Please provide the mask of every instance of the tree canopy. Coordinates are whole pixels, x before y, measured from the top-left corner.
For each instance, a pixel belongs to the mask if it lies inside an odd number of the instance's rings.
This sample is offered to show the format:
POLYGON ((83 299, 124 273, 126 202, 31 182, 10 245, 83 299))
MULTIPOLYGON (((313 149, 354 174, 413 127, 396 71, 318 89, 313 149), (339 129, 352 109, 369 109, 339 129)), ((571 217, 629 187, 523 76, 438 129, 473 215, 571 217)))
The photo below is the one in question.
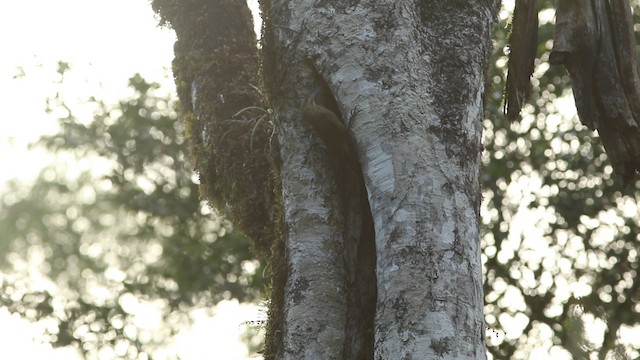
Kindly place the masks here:
MULTIPOLYGON (((56 325, 50 330, 50 341, 58 346, 75 344, 89 356, 102 348, 125 342, 131 349, 123 357, 133 358, 162 344, 177 328, 165 327, 166 333, 152 335, 136 329, 132 301, 156 305, 165 321, 185 320, 186 310, 195 307, 211 307, 221 300, 234 298, 243 301, 258 301, 265 282, 262 266, 249 251, 248 240, 236 231, 224 217, 211 211, 199 198, 199 192, 189 159, 182 123, 177 121, 172 100, 160 97, 153 92, 159 87, 135 74, 130 80, 132 96, 111 107, 96 99, 88 101, 96 108, 93 120, 78 119, 71 113, 59 120, 59 134, 42 138, 39 143, 65 162, 57 161, 42 171, 30 188, 14 181, 1 196, 0 220, 3 272, 11 274, 0 283, 0 305, 31 320, 53 320, 56 325), (34 266, 47 281, 34 282, 25 272, 34 266)), ((68 108, 59 98, 49 100, 50 110, 68 108)))

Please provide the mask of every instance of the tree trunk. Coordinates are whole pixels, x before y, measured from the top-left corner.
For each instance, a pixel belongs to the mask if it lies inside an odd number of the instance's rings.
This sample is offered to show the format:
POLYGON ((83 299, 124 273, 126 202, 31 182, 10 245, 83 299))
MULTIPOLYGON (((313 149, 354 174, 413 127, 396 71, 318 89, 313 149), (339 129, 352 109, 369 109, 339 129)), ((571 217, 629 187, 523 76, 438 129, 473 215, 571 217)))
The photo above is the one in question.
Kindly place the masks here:
POLYGON ((348 338, 350 309, 342 287, 350 265, 342 266, 339 250, 348 239, 338 219, 344 215, 331 187, 330 167, 315 154, 312 141, 290 141, 310 138, 299 110, 316 86, 325 86, 333 99, 326 101, 349 127, 357 147, 375 225, 377 296, 375 331, 375 358, 485 358, 478 215, 480 201, 479 176, 481 148, 480 140, 485 74, 491 49, 490 36, 496 6, 474 1, 439 2, 379 1, 338 6, 310 1, 270 1, 262 3, 266 21, 264 39, 269 89, 282 129, 281 152, 285 210, 287 224, 288 276, 282 340, 282 358, 352 358, 340 341, 348 338))
MULTIPOLYGON (((203 185, 212 199, 219 195, 233 206, 234 194, 257 194, 245 178, 255 176, 264 192, 276 195, 262 197, 255 226, 241 210, 233 214, 258 236, 265 227, 273 249, 272 266, 274 281, 265 355, 267 359, 378 359, 431 358, 485 359, 482 282, 479 237, 481 127, 485 74, 492 49, 490 36, 499 1, 346 1, 342 2, 263 0, 261 4, 264 20, 262 74, 269 105, 263 113, 273 115, 280 159, 274 171, 280 186, 273 186, 256 173, 269 171, 263 167, 267 152, 244 152, 198 169, 212 174, 203 185), (227 162, 233 171, 235 160, 243 164, 247 177, 238 176, 237 182, 249 189, 238 192, 236 183, 216 180, 227 162), (282 214, 278 216, 260 215, 274 209, 282 214), (237 189, 226 198, 211 189, 221 192, 237 189)), ((198 104, 239 99, 231 89, 244 86, 248 77, 232 79, 228 70, 214 72, 230 81, 222 84, 210 74, 184 70, 176 76, 182 104, 187 103, 186 115, 203 134, 196 163, 211 164, 226 145, 225 121, 233 118, 234 111, 198 104)), ((239 41, 229 26, 210 27, 228 20, 237 1, 219 1, 214 11, 198 11, 177 23, 168 16, 177 33, 182 57, 192 66, 237 68, 237 64, 225 57, 239 41)), ((246 120, 257 127, 230 134, 244 138, 268 139, 269 129, 258 126, 258 114, 246 120)), ((234 102, 236 113, 250 106, 250 97, 234 102)), ((251 55, 240 59, 253 64, 251 55)))

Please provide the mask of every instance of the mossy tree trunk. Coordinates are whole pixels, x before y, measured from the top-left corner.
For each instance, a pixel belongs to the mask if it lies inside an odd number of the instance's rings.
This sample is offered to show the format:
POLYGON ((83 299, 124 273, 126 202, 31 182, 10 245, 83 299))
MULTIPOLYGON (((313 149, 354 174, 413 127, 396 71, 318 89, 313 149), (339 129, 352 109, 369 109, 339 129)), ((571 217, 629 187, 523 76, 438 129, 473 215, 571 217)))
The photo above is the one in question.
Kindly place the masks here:
POLYGON ((245 4, 237 1, 184 1, 154 0, 154 6, 177 33, 175 73, 184 115, 190 124, 195 160, 205 194, 214 206, 230 208, 228 216, 253 239, 263 255, 271 250, 271 268, 274 281, 265 357, 283 359, 485 358, 482 284, 479 239, 481 124, 486 70, 492 49, 490 36, 499 1, 345 1, 341 2, 261 0, 264 23, 261 63, 258 59, 256 43, 250 37, 251 22, 245 4), (334 154, 303 119, 303 110, 314 93, 314 101, 340 118, 348 129, 360 166, 345 172, 336 171, 334 154), (372 218, 376 245, 366 242, 373 234, 365 229, 372 218), (362 193, 356 180, 344 178, 365 179, 362 193))

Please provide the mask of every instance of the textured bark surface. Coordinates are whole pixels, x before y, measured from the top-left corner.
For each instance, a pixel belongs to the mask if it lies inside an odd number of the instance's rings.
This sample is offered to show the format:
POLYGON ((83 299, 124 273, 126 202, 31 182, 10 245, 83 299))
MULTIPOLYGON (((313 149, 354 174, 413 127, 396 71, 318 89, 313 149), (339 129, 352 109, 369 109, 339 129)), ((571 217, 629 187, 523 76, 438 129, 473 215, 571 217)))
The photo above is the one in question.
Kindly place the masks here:
MULTIPOLYGON (((343 252, 346 273, 347 313, 346 335, 343 358, 356 359, 372 358, 373 352, 374 318, 377 292, 375 274, 375 236, 374 227, 360 163, 357 154, 356 144, 348 129, 334 112, 323 106, 311 102, 304 106, 302 113, 303 120, 310 124, 325 146, 337 187, 337 193, 343 213, 343 222, 345 229, 343 252)), ((357 111, 352 113, 350 120, 357 116, 357 111)))
MULTIPOLYGON (((268 92, 275 110, 281 146, 281 172, 286 230, 286 257, 288 274, 281 311, 283 322, 268 335, 266 358, 314 359, 371 358, 373 349, 373 320, 375 308, 375 281, 372 263, 358 258, 363 254, 358 245, 361 239, 367 236, 373 247, 373 231, 363 234, 364 224, 371 222, 364 192, 361 173, 356 158, 346 137, 346 128, 330 127, 341 131, 333 135, 343 141, 328 141, 332 136, 324 137, 321 127, 312 132, 311 123, 316 116, 309 117, 308 104, 315 89, 322 89, 315 100, 325 114, 335 114, 339 123, 343 113, 333 99, 331 91, 314 66, 312 50, 305 44, 315 31, 310 23, 313 13, 302 10, 311 4, 274 1, 263 1, 261 5, 265 22, 263 42, 264 70, 268 92), (366 266, 372 267, 367 274, 357 269, 366 266), (364 292, 374 297, 368 300, 358 294, 364 292), (295 14, 292 8, 299 6, 303 14, 295 14)), ((368 260, 375 260, 372 248, 368 260)))
POLYGON ((266 258, 276 233, 273 225, 277 224, 278 210, 274 187, 271 153, 274 149, 273 132, 260 93, 256 88, 260 86, 258 52, 251 14, 245 2, 232 0, 210 2, 206 0, 183 1, 175 0, 155 0, 152 5, 164 21, 176 31, 177 39, 174 48, 173 70, 181 107, 181 116, 186 121, 195 169, 199 175, 201 191, 208 202, 215 208, 226 211, 226 216, 232 220, 237 227, 252 239, 256 249, 266 258))
POLYGON ((251 15, 246 2, 234 0, 192 0, 154 0, 152 4, 162 21, 174 28, 177 37, 173 70, 180 102, 181 116, 187 124, 188 134, 195 168, 200 178, 202 194, 213 206, 221 211, 249 238, 263 260, 270 259, 268 270, 274 284, 269 295, 271 302, 267 329, 271 343, 280 343, 282 324, 282 307, 284 288, 287 272, 282 230, 282 200, 277 161, 278 151, 271 114, 259 89, 262 84, 259 74, 258 48, 251 15))
POLYGON ((538 41, 538 0, 521 0, 516 1, 512 20, 511 33, 509 40, 509 58, 505 97, 505 112, 509 120, 513 120, 517 119, 521 110, 530 94, 531 88, 531 83, 530 78, 533 73, 538 41))
POLYGON ((246 6, 236 1, 185 1, 156 0, 153 4, 178 33, 174 70, 185 117, 190 123, 194 154, 205 195, 217 205, 229 206, 230 214, 263 250, 272 245, 274 282, 265 353, 266 359, 385 359, 434 358, 485 359, 482 282, 479 243, 481 124, 485 75, 491 50, 490 33, 497 11, 499 1, 346 1, 342 2, 261 0, 264 22, 262 72, 268 103, 260 112, 261 97, 252 88, 257 81, 256 45, 249 40, 246 6), (336 116, 343 126, 337 133, 348 135, 348 144, 335 152, 330 136, 311 130, 312 117, 302 114, 315 89, 321 89, 317 104, 336 116), (279 150, 279 167, 272 167, 268 149, 279 150), (273 114, 274 127, 266 126, 265 114, 273 114), (281 189, 270 182, 272 171, 277 175, 281 189), (275 130, 279 147, 274 147, 270 130, 275 130), (279 233, 279 218, 285 228, 279 233), (274 197, 274 187, 282 192, 274 197))
POLYGON ((266 59, 275 59, 266 67, 270 93, 282 131, 282 173, 288 234, 287 247, 289 277, 285 297, 281 358, 350 358, 342 339, 349 337, 349 302, 340 283, 330 282, 349 273, 348 266, 340 268, 341 255, 325 249, 342 249, 350 231, 340 218, 347 215, 337 199, 328 162, 314 153, 315 144, 291 140, 310 137, 301 121, 299 109, 316 86, 325 86, 336 113, 348 124, 356 142, 375 224, 378 295, 375 330, 375 358, 454 358, 485 359, 478 215, 480 199, 479 176, 481 147, 480 138, 485 72, 491 50, 490 33, 498 4, 474 1, 407 1, 343 2, 337 5, 314 1, 271 1, 261 3, 267 19, 264 48, 266 59), (300 218, 319 221, 300 224, 300 218), (324 248, 326 252, 312 250, 310 257, 307 249, 324 248))

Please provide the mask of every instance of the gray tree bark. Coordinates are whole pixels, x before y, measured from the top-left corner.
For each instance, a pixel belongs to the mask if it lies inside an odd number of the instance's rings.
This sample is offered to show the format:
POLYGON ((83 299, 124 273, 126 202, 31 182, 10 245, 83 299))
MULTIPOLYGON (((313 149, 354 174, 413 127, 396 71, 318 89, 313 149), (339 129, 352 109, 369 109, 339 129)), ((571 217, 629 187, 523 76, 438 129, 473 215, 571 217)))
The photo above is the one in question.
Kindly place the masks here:
POLYGON ((261 0, 264 23, 261 62, 256 57, 256 44, 250 40, 246 4, 233 0, 154 0, 154 7, 176 31, 178 38, 174 70, 184 118, 188 122, 195 161, 205 195, 214 206, 229 208, 228 216, 253 240, 263 255, 271 249, 272 292, 265 355, 266 359, 402 359, 406 358, 485 359, 482 282, 479 241, 481 126, 486 69, 492 49, 490 35, 498 7, 498 0, 350 1, 346 2, 261 0), (308 109, 320 109, 320 120, 335 116, 336 141, 311 129, 308 109))
POLYGON ((269 1, 262 4, 266 16, 265 50, 280 61, 272 63, 271 92, 282 129, 280 136, 289 275, 285 292, 282 358, 350 358, 342 343, 349 330, 346 322, 350 311, 342 283, 348 271, 342 263, 340 252, 348 238, 336 220, 344 215, 334 197, 328 167, 313 153, 313 135, 305 128, 299 109, 316 85, 326 85, 335 102, 336 108, 355 139, 375 225, 377 300, 375 323, 375 359, 410 358, 485 358, 482 285, 479 234, 481 127, 485 73, 492 48, 490 38, 497 5, 479 1, 399 1, 351 2, 339 5, 313 1, 269 1))

